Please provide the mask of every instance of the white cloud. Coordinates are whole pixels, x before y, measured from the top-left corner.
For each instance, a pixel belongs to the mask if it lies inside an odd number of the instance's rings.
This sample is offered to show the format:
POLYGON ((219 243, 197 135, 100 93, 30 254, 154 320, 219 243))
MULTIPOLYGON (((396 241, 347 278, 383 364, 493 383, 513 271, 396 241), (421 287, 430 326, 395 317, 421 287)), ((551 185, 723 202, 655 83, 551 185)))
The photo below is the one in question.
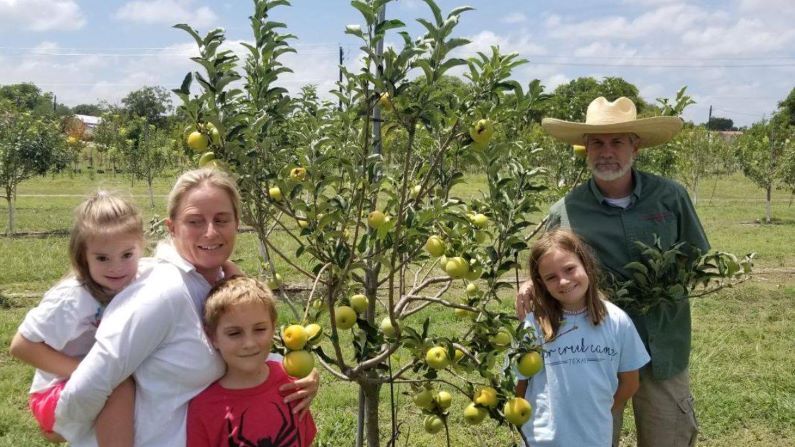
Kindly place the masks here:
POLYGON ((590 57, 604 57, 605 55, 609 55, 614 58, 619 58, 616 60, 611 60, 611 63, 624 63, 626 62, 638 53, 637 49, 630 47, 625 43, 614 44, 607 41, 595 41, 585 46, 574 49, 574 56, 587 58, 590 57))
POLYGON ((9 31, 29 30, 34 31, 76 30, 82 28, 87 21, 75 0, 0 0, 0 30, 9 31))
POLYGON ((542 46, 534 42, 534 38, 531 34, 526 34, 518 36, 500 36, 491 31, 485 30, 473 36, 467 37, 471 42, 462 49, 467 55, 471 55, 479 51, 490 55, 492 46, 499 46, 501 54, 506 54, 510 52, 517 52, 523 57, 530 57, 534 55, 542 55, 547 53, 546 49, 542 46))
POLYGON ((135 0, 125 4, 116 12, 115 17, 120 20, 127 20, 149 24, 161 24, 190 23, 195 27, 203 27, 215 24, 219 18, 210 8, 205 6, 197 7, 193 6, 194 0, 135 0))

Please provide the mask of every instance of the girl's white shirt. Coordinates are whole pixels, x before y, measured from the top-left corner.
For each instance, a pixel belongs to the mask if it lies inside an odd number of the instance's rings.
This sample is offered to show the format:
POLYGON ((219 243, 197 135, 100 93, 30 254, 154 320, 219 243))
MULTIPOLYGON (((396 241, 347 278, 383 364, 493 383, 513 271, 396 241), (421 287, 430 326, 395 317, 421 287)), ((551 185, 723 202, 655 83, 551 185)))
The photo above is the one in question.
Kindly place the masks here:
MULTIPOLYGON (((101 320, 104 308, 75 277, 73 276, 64 279, 47 291, 39 304, 29 311, 17 331, 28 341, 46 344, 50 347, 68 356, 81 358, 86 355, 94 344, 96 330, 101 320)), ((38 369, 36 369, 29 393, 39 392, 50 388, 66 378, 38 369)), ((155 261, 151 258, 141 258, 138 264, 138 277, 151 269, 155 261)))
POLYGON ((97 445, 92 426, 112 390, 131 374, 136 383, 135 420, 135 446, 185 446, 187 405, 190 399, 224 374, 224 364, 203 331, 201 313, 204 301, 211 287, 204 277, 168 243, 161 243, 155 254, 158 262, 114 298, 105 310, 102 322, 96 332, 96 342, 67 383, 57 404, 55 430, 76 447, 97 445))

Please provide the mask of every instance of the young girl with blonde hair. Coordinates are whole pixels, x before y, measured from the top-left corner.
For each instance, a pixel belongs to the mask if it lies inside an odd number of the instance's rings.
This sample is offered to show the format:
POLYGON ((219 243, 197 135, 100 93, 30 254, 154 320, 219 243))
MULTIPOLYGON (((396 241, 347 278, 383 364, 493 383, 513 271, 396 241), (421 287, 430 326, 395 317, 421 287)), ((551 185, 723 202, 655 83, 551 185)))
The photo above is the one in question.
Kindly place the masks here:
MULTIPOLYGON (((56 405, 62 389, 77 366, 93 345, 95 332, 100 323, 104 309, 116 295, 139 275, 139 262, 144 244, 144 237, 141 214, 132 204, 107 192, 100 191, 76 207, 74 225, 71 232, 69 247, 71 271, 67 276, 46 293, 38 306, 29 311, 12 341, 10 351, 12 355, 36 368, 29 399, 30 408, 45 438, 53 442, 60 442, 64 439, 54 431, 56 405)), ((96 422, 97 443, 101 446, 133 446, 134 385, 129 378, 116 387, 96 422)))
POLYGON ((619 408, 636 392, 639 383, 638 370, 650 360, 630 318, 616 306, 605 300, 598 286, 599 270, 589 247, 572 232, 564 230, 553 230, 542 236, 532 247, 529 265, 534 291, 531 308, 525 319, 525 327, 532 327, 542 340, 544 368, 532 377, 520 377, 516 391, 517 395, 524 396, 533 406, 533 417, 521 428, 532 446, 611 446, 613 430, 612 410, 619 408))

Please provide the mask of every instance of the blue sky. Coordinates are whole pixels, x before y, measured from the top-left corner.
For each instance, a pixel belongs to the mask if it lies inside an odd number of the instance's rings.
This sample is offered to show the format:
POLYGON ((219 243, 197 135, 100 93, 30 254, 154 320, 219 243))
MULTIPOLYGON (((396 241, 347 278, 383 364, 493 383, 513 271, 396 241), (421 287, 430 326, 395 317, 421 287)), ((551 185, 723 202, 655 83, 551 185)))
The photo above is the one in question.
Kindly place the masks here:
MULTIPOLYGON (((467 4, 477 9, 464 14, 456 33, 473 41, 461 53, 465 57, 498 44, 503 52, 515 51, 531 62, 515 70, 514 78, 524 84, 537 77, 549 89, 580 76, 619 76, 639 87, 641 96, 652 102, 659 97, 672 97, 683 84, 698 103, 686 111, 685 119, 704 123, 712 104, 713 115, 732 118, 737 125, 747 125, 770 115, 795 85, 795 5, 791 0, 729 0, 725 1, 633 0, 549 1, 542 0, 439 0, 443 12, 467 4)), ((250 38, 248 19, 253 4, 249 1, 159 0, 108 1, 88 0, 0 0, 0 84, 32 81, 68 105, 105 100, 115 104, 130 91, 149 84, 175 88, 194 64, 188 59, 195 50, 192 38, 170 26, 184 21, 204 32, 215 27, 225 28, 231 48, 250 38)), ((321 93, 329 90, 337 76, 338 45, 346 51, 345 64, 354 66, 359 54, 356 41, 343 33, 346 25, 362 22, 356 10, 343 0, 293 0, 293 7, 276 9, 274 19, 287 23, 289 31, 300 37, 294 44, 299 53, 283 60, 296 72, 282 81, 293 92, 306 83, 317 84, 321 93)), ((398 0, 387 5, 387 17, 403 19, 412 35, 421 33, 415 17, 431 17, 428 7, 421 0, 398 0)), ((393 34, 388 41, 395 43, 400 40, 393 34)))

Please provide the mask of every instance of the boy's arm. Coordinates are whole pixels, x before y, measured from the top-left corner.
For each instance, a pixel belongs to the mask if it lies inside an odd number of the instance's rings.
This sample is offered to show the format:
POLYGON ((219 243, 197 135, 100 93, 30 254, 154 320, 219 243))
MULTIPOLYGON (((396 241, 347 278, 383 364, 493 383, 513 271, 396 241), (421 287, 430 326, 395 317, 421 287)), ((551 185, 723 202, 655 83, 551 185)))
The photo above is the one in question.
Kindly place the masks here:
POLYGON ((625 402, 635 394, 639 387, 639 370, 630 370, 632 371, 618 372, 618 386, 614 396, 614 402, 611 410, 615 410, 623 408, 625 402))
POLYGON ((80 359, 66 355, 54 349, 43 342, 34 342, 27 339, 17 331, 11 342, 9 350, 10 354, 21 361, 36 368, 61 377, 69 377, 79 364, 80 359))
POLYGON ((524 397, 525 396, 528 384, 528 380, 524 379, 526 380, 518 380, 515 389, 515 395, 518 397, 524 397))

